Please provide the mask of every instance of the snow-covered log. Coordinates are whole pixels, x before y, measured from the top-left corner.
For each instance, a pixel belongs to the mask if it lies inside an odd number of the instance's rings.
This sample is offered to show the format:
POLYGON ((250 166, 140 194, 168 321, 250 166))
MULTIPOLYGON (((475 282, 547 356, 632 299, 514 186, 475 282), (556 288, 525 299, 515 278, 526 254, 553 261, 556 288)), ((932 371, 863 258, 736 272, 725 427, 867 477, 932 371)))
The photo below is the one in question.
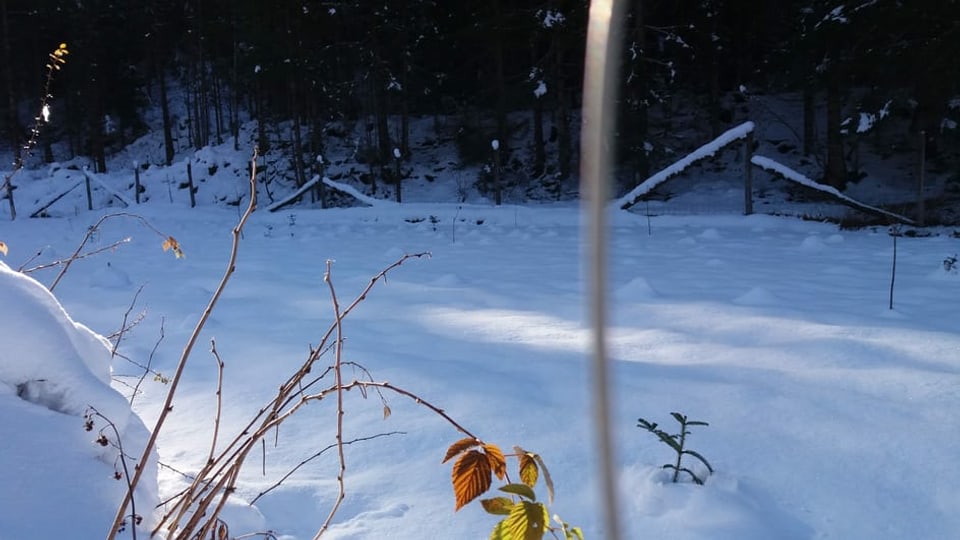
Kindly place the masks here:
POLYGON ((266 209, 270 212, 274 212, 288 205, 319 183, 320 183, 322 179, 319 175, 315 175, 311 180, 307 182, 302 186, 290 195, 279 201, 271 205, 266 209))
POLYGON ((334 181, 328 178, 324 177, 322 181, 326 185, 332 188, 345 193, 353 197, 364 204, 375 207, 393 207, 399 205, 396 203, 371 197, 360 192, 357 189, 350 185, 334 181))
POLYGON ((658 186, 671 178, 680 174, 686 169, 700 161, 714 156, 724 148, 732 143, 745 138, 754 131, 754 122, 748 121, 725 132, 712 141, 700 147, 676 162, 650 177, 625 195, 613 202, 613 206, 622 209, 628 209, 658 186))
POLYGON ((913 220, 904 216, 860 202, 845 195, 833 187, 819 183, 788 167, 765 156, 755 155, 750 159, 752 164, 762 169, 782 177, 788 180, 829 195, 837 199, 842 203, 862 211, 887 217, 902 223, 913 224, 913 220))

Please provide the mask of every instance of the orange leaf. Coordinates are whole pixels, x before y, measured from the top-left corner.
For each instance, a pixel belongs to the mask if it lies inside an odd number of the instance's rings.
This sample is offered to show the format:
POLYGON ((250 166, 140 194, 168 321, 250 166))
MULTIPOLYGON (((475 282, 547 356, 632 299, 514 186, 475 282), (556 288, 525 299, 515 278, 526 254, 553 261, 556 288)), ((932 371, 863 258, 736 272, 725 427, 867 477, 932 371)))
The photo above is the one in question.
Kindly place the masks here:
POLYGON ((171 250, 174 254, 176 258, 183 258, 184 255, 177 241, 174 237, 170 236, 163 241, 162 246, 163 251, 171 250))
POLYGON ((0 241, 0 253, 1 253, 6 256, 8 252, 8 248, 6 244, 2 241, 0 241))
POLYGON ((506 474, 506 462, 504 454, 496 445, 490 444, 486 444, 482 447, 486 453, 492 472, 496 475, 498 479, 503 480, 506 474))
POLYGON ((442 463, 445 463, 453 457, 470 448, 479 444, 477 439, 468 437, 460 440, 452 444, 448 449, 442 463))
POLYGON ((463 454, 455 464, 452 473, 452 480, 456 502, 455 512, 488 490, 492 483, 490 462, 487 455, 476 450, 472 450, 463 454))
POLYGON ((535 485, 539 477, 539 469, 532 453, 523 453, 519 459, 520 480, 529 487, 533 488, 535 485))

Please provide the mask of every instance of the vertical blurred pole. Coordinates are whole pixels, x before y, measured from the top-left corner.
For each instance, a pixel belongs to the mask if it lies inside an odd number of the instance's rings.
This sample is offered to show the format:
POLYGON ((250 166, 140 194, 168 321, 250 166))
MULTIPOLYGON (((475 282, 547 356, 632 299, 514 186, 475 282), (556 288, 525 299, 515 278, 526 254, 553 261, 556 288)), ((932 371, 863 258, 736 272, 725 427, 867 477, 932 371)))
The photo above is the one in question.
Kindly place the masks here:
POLYGON ((586 49, 581 139, 581 194, 584 200, 585 218, 589 221, 585 229, 584 269, 589 271, 589 315, 592 328, 591 352, 593 357, 591 394, 594 401, 596 434, 605 531, 604 538, 608 540, 621 540, 619 520, 616 479, 614 472, 614 455, 610 421, 611 400, 606 345, 606 311, 607 234, 606 217, 611 167, 610 148, 615 131, 615 111, 621 42, 619 28, 623 18, 623 0, 593 0, 590 4, 586 49))

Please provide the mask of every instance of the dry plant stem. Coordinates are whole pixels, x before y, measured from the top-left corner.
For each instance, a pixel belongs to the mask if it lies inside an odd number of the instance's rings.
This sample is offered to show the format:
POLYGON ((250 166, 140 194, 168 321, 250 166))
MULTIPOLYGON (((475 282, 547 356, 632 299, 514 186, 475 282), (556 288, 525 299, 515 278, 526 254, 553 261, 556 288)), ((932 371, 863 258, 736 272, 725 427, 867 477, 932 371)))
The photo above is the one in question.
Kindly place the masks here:
POLYGON ((335 339, 335 352, 334 371, 337 401, 337 421, 336 442, 339 467, 337 478, 338 488, 338 494, 335 502, 324 522, 314 537, 314 540, 318 539, 326 531, 340 507, 345 495, 345 488, 344 479, 346 468, 343 440, 343 418, 344 414, 343 401, 342 366, 342 346, 343 342, 342 317, 339 304, 334 286, 332 282, 331 271, 332 261, 328 259, 326 263, 326 271, 324 279, 328 286, 334 311, 336 332, 335 339))
MULTIPOLYGON (((124 478, 127 483, 128 492, 133 493, 133 488, 132 481, 129 469, 126 460, 126 454, 123 450, 121 436, 115 424, 109 419, 100 413, 98 410, 91 406, 89 408, 93 415, 104 420, 112 430, 116 439, 116 447, 119 452, 119 457, 124 473, 124 478)), ((131 517, 131 531, 132 539, 136 540, 137 536, 135 520, 137 515, 135 500, 132 496, 130 500, 131 517)), ((137 467, 139 470, 141 467, 137 467)))
POLYGON ((216 397, 216 413, 214 421, 214 431, 212 437, 210 452, 208 459, 208 463, 213 462, 216 446, 218 440, 222 409, 222 400, 223 378, 224 363, 221 358, 216 348, 216 344, 215 339, 211 339, 211 352, 217 363, 218 371, 216 397))
POLYGON ((136 304, 138 298, 144 287, 142 284, 137 290, 128 308, 124 313, 120 329, 117 333, 115 342, 111 350, 111 359, 116 356, 119 345, 122 340, 124 334, 128 328, 127 325, 127 321, 131 312, 136 304))
MULTIPOLYGON (((308 458, 300 462, 283 476, 275 483, 267 489, 258 494, 255 498, 250 501, 250 505, 255 505, 259 499, 268 494, 281 485, 300 468, 326 453, 326 452, 339 446, 335 443, 325 447, 308 458)), ((343 442, 344 447, 358 442, 363 442, 383 437, 395 435, 405 435, 407 432, 391 431, 366 437, 362 437, 343 442)))
MULTIPOLYGON (((213 461, 205 464, 193 483, 162 518, 154 530, 154 534, 165 528, 171 534, 179 529, 178 538, 191 538, 201 519, 213 521, 220 509, 207 513, 215 500, 220 496, 219 509, 235 488, 235 481, 248 455, 271 429, 275 429, 303 405, 312 400, 304 394, 303 382, 311 372, 313 365, 332 345, 328 343, 339 326, 335 321, 327 331, 316 348, 312 348, 306 361, 296 372, 281 385, 276 396, 257 413, 243 429, 220 453, 213 461), (188 513, 192 513, 191 517, 181 526, 188 513)), ((410 259, 430 256, 428 252, 406 255, 374 276, 365 288, 346 309, 340 311, 338 320, 342 321, 367 295, 378 281, 385 279, 387 273, 410 259)), ((361 384, 352 384, 342 390, 364 386, 361 384)), ((321 393, 325 395, 335 391, 336 386, 321 393)), ((441 410, 431 407, 452 422, 441 410)), ((462 432, 470 434, 457 424, 453 423, 462 432)), ((390 387, 370 385, 374 389, 390 387)))
POLYGON ((165 335, 164 325, 165 319, 161 316, 160 327, 160 334, 152 349, 145 366, 140 366, 143 370, 134 389, 130 399, 131 407, 136 396, 139 394, 139 390, 148 373, 152 372, 151 366, 157 350, 165 335))
POLYGON ((70 261, 83 259, 107 251, 115 250, 120 246, 131 241, 131 237, 127 237, 115 242, 110 245, 88 252, 76 256, 70 259, 64 259, 26 269, 23 268, 31 261, 39 257, 42 252, 39 252, 20 268, 18 271, 25 274, 29 274, 41 270, 65 264, 70 261))
POLYGON ((162 233, 141 216, 129 213, 113 213, 102 216, 93 226, 89 228, 84 238, 73 253, 63 262, 63 266, 48 290, 52 292, 64 276, 72 263, 80 258, 80 253, 86 244, 103 223, 109 219, 117 217, 127 217, 137 219, 145 226, 162 237, 166 237, 162 233))
MULTIPOLYGON (((138 463, 145 464, 155 446, 158 435, 167 417, 173 408, 172 402, 186 365, 187 361, 198 338, 234 271, 239 248, 240 234, 245 224, 256 208, 256 162, 258 155, 255 148, 252 160, 250 182, 251 196, 248 207, 238 223, 232 231, 233 240, 231 254, 224 275, 191 335, 182 353, 175 371, 171 379, 166 398, 157 420, 138 463)), ((114 539, 117 533, 117 529, 123 518, 127 504, 131 501, 134 490, 139 482, 145 467, 138 465, 129 489, 115 516, 113 527, 107 537, 108 540, 114 539)), ((104 216, 98 224, 110 216, 104 216)))

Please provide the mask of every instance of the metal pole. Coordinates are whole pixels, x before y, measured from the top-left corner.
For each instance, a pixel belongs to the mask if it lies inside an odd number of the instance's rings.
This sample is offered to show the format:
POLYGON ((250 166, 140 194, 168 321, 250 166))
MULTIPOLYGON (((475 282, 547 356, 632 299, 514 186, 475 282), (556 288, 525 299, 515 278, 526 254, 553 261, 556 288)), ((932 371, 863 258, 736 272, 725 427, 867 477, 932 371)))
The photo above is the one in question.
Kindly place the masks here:
POLYGON ((609 382, 606 340, 607 311, 606 290, 607 256, 607 238, 606 215, 609 197, 610 167, 610 138, 614 132, 616 93, 621 42, 617 30, 623 14, 623 2, 619 0, 593 0, 590 6, 586 48, 580 171, 584 213, 589 219, 585 232, 584 268, 589 270, 589 315, 592 328, 591 350, 592 356, 592 378, 591 393, 594 403, 596 434, 604 527, 603 538, 610 540, 621 540, 616 479, 614 472, 615 460, 610 423, 612 395, 609 382))

